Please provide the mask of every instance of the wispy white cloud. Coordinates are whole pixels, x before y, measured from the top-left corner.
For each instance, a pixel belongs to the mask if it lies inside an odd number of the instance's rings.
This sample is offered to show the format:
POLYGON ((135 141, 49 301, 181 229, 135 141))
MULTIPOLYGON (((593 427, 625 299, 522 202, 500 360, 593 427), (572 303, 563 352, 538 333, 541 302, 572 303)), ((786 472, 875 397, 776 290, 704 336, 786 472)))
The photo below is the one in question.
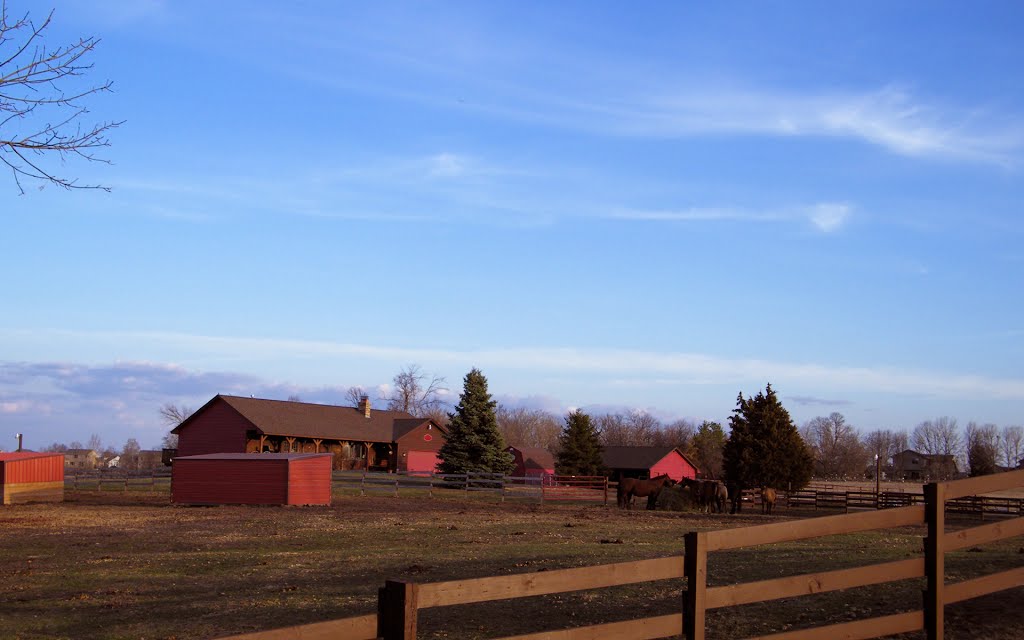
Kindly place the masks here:
POLYGON ((668 353, 621 349, 541 348, 532 347, 467 350, 411 348, 396 346, 268 338, 244 338, 160 332, 91 332, 48 330, 5 330, 0 330, 0 341, 32 341, 116 344, 119 349, 142 353, 173 351, 185 359, 201 358, 206 362, 244 362, 300 359, 304 362, 334 362, 345 356, 397 363, 426 362, 438 368, 475 366, 549 374, 558 372, 604 379, 605 383, 637 376, 659 382, 676 379, 680 385, 785 382, 800 388, 924 395, 947 394, 993 398, 1024 398, 1024 379, 888 367, 860 367, 835 364, 774 361, 751 358, 728 358, 696 353, 668 353))
POLYGON ((808 206, 774 209, 755 209, 730 207, 694 208, 675 210, 652 210, 620 209, 609 211, 603 217, 625 220, 661 222, 699 222, 732 221, 758 222, 762 223, 807 220, 818 230, 825 233, 831 233, 839 230, 847 223, 853 213, 853 206, 848 203, 823 202, 808 206))

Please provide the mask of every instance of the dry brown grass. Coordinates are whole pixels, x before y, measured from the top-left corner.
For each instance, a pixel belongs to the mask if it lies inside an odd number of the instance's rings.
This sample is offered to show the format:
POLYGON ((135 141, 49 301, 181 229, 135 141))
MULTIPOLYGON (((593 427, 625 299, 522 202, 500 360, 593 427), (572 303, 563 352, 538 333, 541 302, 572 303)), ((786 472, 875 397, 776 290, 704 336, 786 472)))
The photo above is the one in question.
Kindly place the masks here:
MULTIPOLYGON (((429 582, 589 565, 682 554, 682 535, 687 531, 751 525, 771 521, 758 514, 708 516, 691 513, 627 512, 595 505, 535 505, 421 498, 345 497, 326 508, 231 507, 191 508, 170 506, 165 495, 71 492, 66 503, 0 508, 0 638, 208 638, 374 612, 377 588, 390 578, 429 582)), ((483 638, 678 612, 683 586, 678 580, 627 587, 428 610, 420 613, 420 638, 483 638)), ((712 554, 709 563, 710 584, 718 585, 903 558, 920 553, 922 530, 902 529, 712 554)), ((711 612, 708 625, 710 638, 734 638, 919 608, 921 581, 906 582, 711 612)), ((948 638, 1018 638, 1024 625, 1023 590, 1017 589, 947 608, 948 638)), ((947 556, 951 580, 1024 564, 1017 540, 947 556)), ((782 510, 776 519, 813 515, 782 510)))

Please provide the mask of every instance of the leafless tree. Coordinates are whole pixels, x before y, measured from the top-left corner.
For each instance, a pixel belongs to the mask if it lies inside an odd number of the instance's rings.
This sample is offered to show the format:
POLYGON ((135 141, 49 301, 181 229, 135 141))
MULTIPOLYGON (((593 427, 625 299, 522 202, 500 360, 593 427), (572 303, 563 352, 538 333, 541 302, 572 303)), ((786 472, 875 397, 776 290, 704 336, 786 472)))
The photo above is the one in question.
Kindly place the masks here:
POLYGON ((659 420, 647 412, 638 410, 627 414, 606 414, 595 419, 595 425, 600 434, 602 444, 608 446, 656 446, 662 426, 659 420))
POLYGON ((1021 459, 1022 444, 1024 444, 1024 427, 1018 426, 1004 426, 1001 433, 1002 445, 1002 451, 1005 461, 1005 466, 1009 468, 1016 468, 1021 459))
POLYGON ((961 455, 963 448, 963 444, 960 434, 957 429, 957 420, 944 416, 933 421, 929 420, 921 423, 915 428, 912 434, 912 440, 913 448, 920 453, 932 455, 949 455, 955 458, 961 455))
POLYGON ((679 447, 686 451, 691 447, 693 437, 695 433, 695 427, 690 421, 683 419, 679 419, 663 427, 655 432, 652 439, 654 446, 679 447))
POLYGON ((291 394, 287 397, 287 401, 292 402, 302 402, 301 397, 297 394, 291 394))
POLYGON ((128 470, 137 470, 140 465, 140 458, 141 446, 135 438, 129 438, 125 444, 120 455, 119 469, 128 470))
POLYGON ((997 471, 997 461, 1001 447, 999 428, 994 424, 979 425, 973 421, 968 423, 965 432, 968 465, 971 476, 987 475, 997 471))
POLYGON ((96 451, 97 453, 102 450, 103 445, 102 440, 99 434, 92 433, 86 444, 86 449, 96 451))
POLYGON ((443 396, 449 391, 444 377, 426 374, 418 364, 410 364, 393 377, 394 387, 384 399, 389 410, 399 410, 421 417, 438 409, 443 409, 447 404, 443 396))
POLYGON ((22 177, 67 188, 110 189, 99 185, 79 185, 76 180, 57 176, 53 171, 44 167, 41 158, 55 154, 62 163, 70 157, 78 157, 90 161, 109 162, 95 155, 100 148, 109 146, 108 133, 123 122, 105 122, 83 127, 82 121, 89 112, 83 103, 89 96, 110 91, 113 83, 91 84, 79 80, 94 66, 86 60, 100 42, 96 37, 81 38, 77 43, 50 48, 44 44, 44 33, 53 19, 53 11, 38 25, 27 15, 12 20, 8 15, 6 1, 0 0, 0 160, 11 170, 19 192, 24 193, 22 177))
POLYGON ((880 429, 868 433, 863 440, 870 455, 878 455, 882 465, 888 465, 894 455, 908 449, 909 436, 905 430, 880 429))
POLYGON ((522 447, 538 447, 553 452, 558 451, 558 438, 562 431, 563 421, 558 417, 548 412, 539 409, 511 408, 499 404, 496 411, 498 426, 506 443, 522 447))
POLYGON ((349 386, 345 393, 345 399, 347 404, 354 407, 358 406, 364 396, 368 396, 365 390, 362 386, 349 386))
POLYGON ((868 455, 855 428, 847 422, 841 413, 834 412, 826 417, 815 417, 806 424, 802 434, 805 441, 811 448, 815 459, 816 474, 823 478, 838 478, 858 476, 864 472, 868 455))
POLYGON ((160 407, 159 411, 162 421, 165 425, 173 428, 178 426, 194 413, 194 410, 184 405, 180 406, 171 403, 167 403, 160 407))
MULTIPOLYGON (((194 410, 184 405, 180 406, 170 403, 166 403, 160 407, 159 414, 163 423, 172 430, 178 426, 194 413, 194 410)), ((173 449, 178 447, 178 434, 168 432, 164 437, 162 444, 163 448, 173 449)))

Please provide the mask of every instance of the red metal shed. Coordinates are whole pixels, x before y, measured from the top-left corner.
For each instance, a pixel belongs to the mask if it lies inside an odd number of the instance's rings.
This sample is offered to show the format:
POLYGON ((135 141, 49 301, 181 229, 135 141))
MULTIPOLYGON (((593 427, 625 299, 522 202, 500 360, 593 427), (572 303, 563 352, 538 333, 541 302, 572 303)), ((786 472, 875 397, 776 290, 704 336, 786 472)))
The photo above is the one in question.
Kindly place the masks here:
POLYGON ((172 467, 172 502, 186 504, 269 504, 292 505, 326 505, 331 503, 331 483, 332 453, 221 453, 179 457, 174 459, 172 467))
POLYGON ((14 452, 0 454, 0 494, 2 494, 2 504, 10 504, 34 501, 59 502, 64 500, 64 455, 60 453, 14 452))

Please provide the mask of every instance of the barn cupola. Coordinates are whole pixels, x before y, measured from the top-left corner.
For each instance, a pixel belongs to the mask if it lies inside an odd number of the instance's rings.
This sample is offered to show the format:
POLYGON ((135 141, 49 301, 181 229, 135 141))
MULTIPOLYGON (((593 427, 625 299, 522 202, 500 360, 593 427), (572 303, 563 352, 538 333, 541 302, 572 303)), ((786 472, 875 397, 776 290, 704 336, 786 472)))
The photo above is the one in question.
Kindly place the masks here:
POLYGON ((367 395, 363 395, 360 399, 358 407, 361 412, 363 413, 365 418, 369 419, 371 416, 371 405, 369 397, 367 395))

